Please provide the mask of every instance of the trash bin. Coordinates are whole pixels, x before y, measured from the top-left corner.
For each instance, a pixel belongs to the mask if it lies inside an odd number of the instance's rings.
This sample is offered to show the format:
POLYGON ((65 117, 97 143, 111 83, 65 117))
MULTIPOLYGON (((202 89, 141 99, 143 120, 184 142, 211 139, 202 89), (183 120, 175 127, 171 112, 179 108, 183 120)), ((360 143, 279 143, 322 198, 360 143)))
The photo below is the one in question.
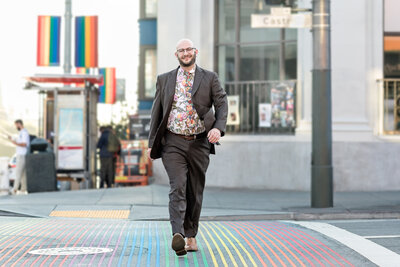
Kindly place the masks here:
POLYGON ((55 157, 53 152, 47 150, 48 146, 48 142, 44 139, 40 138, 36 138, 31 142, 29 152, 26 156, 26 167, 27 189, 29 193, 35 192, 39 192, 54 191, 57 189, 57 184, 55 164, 55 157))
POLYGON ((7 157, 0 157, 0 195, 8 195, 9 193, 9 183, 8 168, 9 158, 7 157))

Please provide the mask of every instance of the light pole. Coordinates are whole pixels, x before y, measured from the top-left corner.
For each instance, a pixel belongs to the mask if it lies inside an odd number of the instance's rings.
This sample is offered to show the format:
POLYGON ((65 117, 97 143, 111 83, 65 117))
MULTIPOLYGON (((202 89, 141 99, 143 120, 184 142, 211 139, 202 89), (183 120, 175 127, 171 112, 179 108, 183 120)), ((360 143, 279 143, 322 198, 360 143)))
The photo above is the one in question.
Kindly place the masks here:
POLYGON ((64 55, 64 73, 67 74, 71 73, 71 35, 72 9, 72 0, 65 0, 65 37, 64 44, 65 42, 64 55))
POLYGON ((311 195, 311 207, 318 208, 333 207, 333 178, 332 155, 331 96, 331 62, 330 39, 330 0, 313 0, 313 24, 312 28, 313 40, 313 73, 312 100, 312 164, 311 195))

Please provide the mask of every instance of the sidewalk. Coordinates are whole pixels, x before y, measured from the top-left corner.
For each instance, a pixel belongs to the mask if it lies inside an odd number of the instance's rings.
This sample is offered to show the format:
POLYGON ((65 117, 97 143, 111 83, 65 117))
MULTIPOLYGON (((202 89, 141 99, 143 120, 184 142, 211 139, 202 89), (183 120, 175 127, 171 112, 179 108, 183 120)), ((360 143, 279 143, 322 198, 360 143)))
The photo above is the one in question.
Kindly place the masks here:
MULTIPOLYGON (((334 194, 334 208, 310 209, 310 192, 256 190, 242 189, 226 189, 206 187, 204 198, 202 214, 202 220, 310 220, 359 219, 400 218, 400 192, 396 191, 380 192, 340 192, 334 194)), ((129 211, 128 220, 168 220, 168 186, 154 184, 146 187, 126 187, 109 189, 68 191, 45 193, 35 193, 27 195, 9 196, 0 196, 0 215, 7 216, 20 216, 49 217, 52 212, 59 211, 111 211, 115 210, 129 211)))

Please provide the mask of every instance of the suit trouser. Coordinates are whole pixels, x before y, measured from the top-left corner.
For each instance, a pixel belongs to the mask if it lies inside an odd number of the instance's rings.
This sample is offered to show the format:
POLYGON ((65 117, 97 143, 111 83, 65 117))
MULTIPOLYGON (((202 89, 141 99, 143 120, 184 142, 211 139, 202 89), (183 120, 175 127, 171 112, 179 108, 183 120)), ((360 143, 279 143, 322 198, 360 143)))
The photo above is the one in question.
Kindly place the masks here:
POLYGON ((202 204, 206 172, 209 164, 210 144, 207 138, 196 139, 189 141, 168 132, 165 134, 165 144, 163 147, 162 158, 163 164, 167 172, 170 181, 169 204, 170 222, 171 222, 173 234, 180 233, 187 237, 194 237, 197 235, 202 204))
POLYGON ((101 179, 100 184, 100 188, 102 188, 104 187, 104 183, 106 183, 108 188, 110 188, 112 184, 113 180, 114 170, 113 163, 114 165, 113 157, 100 157, 100 177, 101 179))
POLYGON ((26 169, 26 156, 24 155, 17 155, 16 160, 16 177, 14 183, 13 189, 16 191, 19 190, 20 184, 21 186, 21 191, 27 191, 26 169))

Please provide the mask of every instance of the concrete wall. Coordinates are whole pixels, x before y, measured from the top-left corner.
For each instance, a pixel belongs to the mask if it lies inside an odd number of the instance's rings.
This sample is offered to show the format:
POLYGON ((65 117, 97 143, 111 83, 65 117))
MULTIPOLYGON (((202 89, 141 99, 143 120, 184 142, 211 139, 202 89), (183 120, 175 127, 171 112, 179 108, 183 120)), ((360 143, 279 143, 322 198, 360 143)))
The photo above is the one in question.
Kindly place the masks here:
POLYGON ((213 36, 214 28, 214 0, 175 0, 171 1, 158 1, 158 22, 157 69, 159 74, 169 71, 177 67, 179 64, 174 54, 176 49, 176 43, 183 38, 188 38, 192 40, 199 51, 197 62, 201 67, 212 70, 213 68, 213 54, 214 40, 213 36))
MULTIPOLYGON (((223 138, 221 146, 217 148, 217 155, 211 155, 211 160, 207 175, 207 186, 212 186, 233 188, 275 189, 284 190, 299 190, 306 191, 310 190, 311 172, 311 144, 307 137, 299 141, 296 137, 269 138, 267 137, 255 138, 249 135, 247 139, 228 136, 223 138)), ((400 143, 396 143, 377 140, 376 142, 366 141, 355 142, 341 141, 333 142, 334 191, 365 191, 400 190, 400 169, 398 163, 400 156, 400 143)), ((156 183, 168 184, 168 178, 160 160, 155 160, 154 165, 154 177, 156 183)))
POLYGON ((400 32, 400 21, 398 18, 398 12, 400 9, 400 1, 396 0, 385 0, 385 21, 385 31, 390 32, 400 32))

